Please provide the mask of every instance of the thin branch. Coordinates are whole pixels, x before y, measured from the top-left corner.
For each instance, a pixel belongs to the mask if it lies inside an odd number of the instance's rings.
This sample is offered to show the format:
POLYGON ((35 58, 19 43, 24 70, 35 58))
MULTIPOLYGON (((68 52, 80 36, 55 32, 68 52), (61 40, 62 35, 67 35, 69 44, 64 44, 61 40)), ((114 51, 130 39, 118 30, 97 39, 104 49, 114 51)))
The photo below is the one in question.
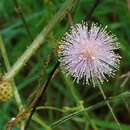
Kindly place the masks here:
POLYGON ((121 128, 121 126, 115 114, 114 113, 114 112, 108 100, 107 99, 107 98, 103 90, 101 85, 99 83, 99 89, 103 97, 103 98, 105 101, 110 111, 111 112, 114 119, 118 126, 119 130, 123 130, 121 128))
POLYGON ((29 107, 16 116, 16 118, 12 118, 8 123, 7 125, 7 129, 5 130, 12 130, 19 121, 20 123, 20 121, 28 118, 27 122, 24 128, 22 129, 24 130, 28 128, 26 127, 28 127, 31 120, 32 116, 34 113, 37 107, 42 99, 42 98, 44 94, 47 89, 49 83, 52 79, 59 65, 59 62, 58 62, 53 69, 49 75, 47 80, 45 84, 44 83, 37 92, 36 98, 35 98, 29 107))
POLYGON ((26 130, 29 125, 29 124, 31 120, 32 116, 36 110, 37 107, 42 99, 42 98, 44 94, 47 89, 48 85, 52 78, 55 72, 59 66, 59 62, 58 62, 53 69, 49 76, 47 81, 46 81, 45 85, 42 86, 38 94, 34 100, 34 101, 31 106, 32 109, 30 113, 29 117, 25 126, 24 130, 26 130))

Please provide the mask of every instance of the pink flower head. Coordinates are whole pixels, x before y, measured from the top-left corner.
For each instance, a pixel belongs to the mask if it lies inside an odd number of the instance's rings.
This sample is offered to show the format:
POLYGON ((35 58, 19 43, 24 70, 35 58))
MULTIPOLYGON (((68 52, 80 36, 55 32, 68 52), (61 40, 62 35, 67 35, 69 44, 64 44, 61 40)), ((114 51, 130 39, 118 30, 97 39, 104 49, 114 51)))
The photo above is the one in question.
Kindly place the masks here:
POLYGON ((70 31, 62 38, 61 43, 59 47, 59 58, 61 63, 60 65, 63 69, 64 67, 65 72, 73 77, 77 82, 77 83, 81 80, 86 83, 92 82, 95 85, 96 82, 100 81, 101 84, 104 80, 107 80, 107 75, 109 76, 113 76, 115 71, 119 68, 120 55, 115 54, 114 50, 119 49, 118 45, 117 38, 113 35, 108 32, 106 27, 104 28, 95 24, 92 24, 88 32, 88 25, 87 23, 83 23, 81 24, 77 24, 71 27, 70 31))

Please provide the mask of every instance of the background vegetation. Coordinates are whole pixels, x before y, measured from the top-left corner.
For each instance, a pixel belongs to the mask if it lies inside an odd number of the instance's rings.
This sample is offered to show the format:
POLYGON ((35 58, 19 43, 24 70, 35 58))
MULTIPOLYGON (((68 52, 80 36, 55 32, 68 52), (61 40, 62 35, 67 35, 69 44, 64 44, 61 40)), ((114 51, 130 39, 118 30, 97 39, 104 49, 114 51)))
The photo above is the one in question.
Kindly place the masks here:
MULTIPOLYGON (((70 77, 66 77, 61 69, 57 70, 44 95, 39 108, 38 106, 37 111, 33 116, 28 129, 33 130, 87 130, 130 130, 130 103, 129 99, 130 93, 129 94, 130 76, 130 12, 130 0, 101 0, 92 15, 92 20, 102 24, 103 26, 107 25, 110 30, 118 37, 120 44, 120 48, 119 52, 122 57, 121 61, 120 70, 116 74, 115 78, 109 79, 109 82, 103 84, 103 88, 106 95, 110 101, 114 114, 118 120, 119 124, 114 119, 112 113, 106 104, 98 87, 94 87, 74 83, 70 77)), ((28 47, 39 33, 49 22, 53 21, 53 16, 60 8, 64 1, 62 0, 0 0, 0 31, 8 56, 9 61, 12 66, 28 47)), ((28 108, 37 91, 41 84, 47 80, 48 75, 57 61, 57 54, 56 54, 58 43, 65 31, 67 31, 71 24, 81 22, 84 18, 88 16, 96 0, 80 0, 71 11, 68 11, 62 21, 57 23, 51 31, 43 44, 15 77, 15 82, 23 105, 28 108)), ((20 105, 16 103, 16 99, 13 97, 9 102, 0 102, 0 130, 5 129, 8 121, 19 113, 19 109, 20 105)), ((2 76, 7 70, 6 65, 1 53, 0 58, 0 70, 2 76)), ((18 130, 21 126, 21 122, 16 124, 14 130, 18 130)))

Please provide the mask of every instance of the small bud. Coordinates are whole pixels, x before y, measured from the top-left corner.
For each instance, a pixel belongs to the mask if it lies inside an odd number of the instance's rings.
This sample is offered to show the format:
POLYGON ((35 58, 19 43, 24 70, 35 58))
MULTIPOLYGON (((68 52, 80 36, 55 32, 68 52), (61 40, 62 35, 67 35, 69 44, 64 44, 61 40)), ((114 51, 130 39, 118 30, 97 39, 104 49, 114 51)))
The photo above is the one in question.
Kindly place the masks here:
POLYGON ((0 101, 4 102, 7 101, 12 97, 13 93, 13 89, 10 81, 5 80, 1 80, 0 83, 0 101))

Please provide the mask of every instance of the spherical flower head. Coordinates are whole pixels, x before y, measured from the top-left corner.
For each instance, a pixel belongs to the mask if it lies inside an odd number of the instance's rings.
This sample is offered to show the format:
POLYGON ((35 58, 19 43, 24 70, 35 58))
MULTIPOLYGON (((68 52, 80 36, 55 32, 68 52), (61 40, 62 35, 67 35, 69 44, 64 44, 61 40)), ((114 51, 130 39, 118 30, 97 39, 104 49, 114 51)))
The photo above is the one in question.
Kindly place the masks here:
POLYGON ((86 23, 80 23, 82 24, 77 24, 71 27, 70 31, 65 34, 60 43, 59 50, 59 59, 61 63, 60 64, 61 67, 64 68, 65 72, 70 75, 79 83, 80 79, 83 83, 85 83, 89 84, 90 82, 94 84, 94 86, 96 82, 100 82, 101 84, 105 79, 107 82, 107 77, 109 76, 113 76, 115 71, 119 68, 119 66, 120 56, 114 52, 116 51, 114 50, 119 49, 119 48, 116 36, 112 35, 111 33, 107 31, 107 27, 103 28, 101 25, 99 26, 96 24, 92 23, 90 29, 88 29, 88 24, 86 23))

